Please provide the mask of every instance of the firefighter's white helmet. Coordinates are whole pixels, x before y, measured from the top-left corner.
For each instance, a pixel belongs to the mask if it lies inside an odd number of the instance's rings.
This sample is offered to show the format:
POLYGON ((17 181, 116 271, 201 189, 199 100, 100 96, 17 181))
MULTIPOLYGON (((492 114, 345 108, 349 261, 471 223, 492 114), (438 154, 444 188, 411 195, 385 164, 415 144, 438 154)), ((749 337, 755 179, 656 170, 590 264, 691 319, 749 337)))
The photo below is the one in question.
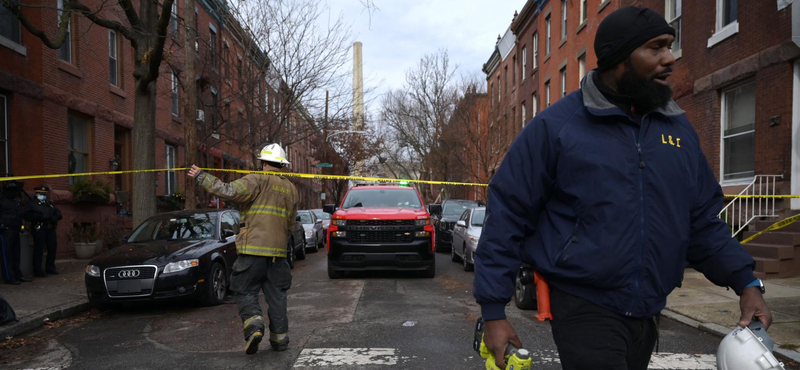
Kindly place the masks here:
POLYGON ((280 145, 276 143, 272 143, 264 146, 260 151, 258 155, 259 160, 271 162, 284 164, 286 165, 291 164, 286 158, 286 153, 280 145))
POLYGON ((738 327, 726 336, 719 345, 717 353, 717 366, 718 370, 785 370, 783 364, 775 358, 772 352, 774 344, 761 323, 755 320, 747 327, 738 327))

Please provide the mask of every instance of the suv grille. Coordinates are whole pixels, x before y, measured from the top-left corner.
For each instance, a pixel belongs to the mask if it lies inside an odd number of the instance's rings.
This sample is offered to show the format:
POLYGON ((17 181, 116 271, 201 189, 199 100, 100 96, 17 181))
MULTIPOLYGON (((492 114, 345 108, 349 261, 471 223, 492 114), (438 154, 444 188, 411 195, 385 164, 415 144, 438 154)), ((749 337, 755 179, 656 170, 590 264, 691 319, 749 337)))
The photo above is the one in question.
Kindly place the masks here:
POLYGON ((414 238, 413 232, 407 231, 348 231, 348 241, 352 243, 393 243, 412 242, 414 238))

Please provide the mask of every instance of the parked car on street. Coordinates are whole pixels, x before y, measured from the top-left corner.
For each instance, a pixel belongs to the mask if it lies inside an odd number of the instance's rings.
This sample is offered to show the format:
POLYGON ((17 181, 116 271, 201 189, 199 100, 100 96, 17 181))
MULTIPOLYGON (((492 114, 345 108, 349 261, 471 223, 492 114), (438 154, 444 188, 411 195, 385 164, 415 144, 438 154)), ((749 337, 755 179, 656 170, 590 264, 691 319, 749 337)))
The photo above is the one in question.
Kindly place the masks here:
POLYGON ((481 234, 485 216, 485 207, 474 207, 463 212, 460 218, 457 222, 453 231, 451 253, 451 261, 456 262, 461 261, 464 271, 474 271, 474 256, 481 234))
POLYGON ((127 239, 125 243, 92 259, 86 267, 85 283, 88 299, 93 302, 110 303, 141 300, 176 299, 199 299, 209 305, 219 304, 226 298, 232 266, 237 257, 235 245, 235 236, 239 231, 239 211, 222 209, 206 209, 172 212, 152 217, 143 222, 127 239))
POLYGON ((322 220, 323 229, 326 236, 330 224, 331 218, 331 214, 325 212, 321 209, 312 209, 311 211, 316 215, 318 219, 322 220))
POLYGON ((306 257, 306 245, 305 230, 301 221, 301 216, 297 214, 294 230, 291 236, 287 240, 287 261, 293 270, 295 263, 296 260, 304 260, 306 257))
MULTIPOLYGON (((338 210, 331 204, 325 205, 325 211, 333 214, 328 233, 328 274, 330 279, 341 278, 346 271, 375 270, 418 271, 424 277, 431 278, 435 276, 435 261, 434 246, 435 234, 430 215, 416 189, 410 187, 379 184, 379 185, 358 185, 348 190, 338 210)), ((430 205, 433 212, 441 211, 437 205, 430 205)))
POLYGON ((324 233, 322 221, 316 217, 315 213, 309 210, 299 210, 298 214, 304 229, 304 233, 306 248, 310 251, 316 253, 320 248, 324 248, 324 233))
POLYGON ((449 199, 444 201, 441 205, 442 212, 434 217, 434 224, 436 228, 436 252, 445 252, 450 250, 453 243, 453 231, 456 223, 463 213, 467 210, 471 208, 483 205, 482 203, 473 200, 453 199, 449 199))

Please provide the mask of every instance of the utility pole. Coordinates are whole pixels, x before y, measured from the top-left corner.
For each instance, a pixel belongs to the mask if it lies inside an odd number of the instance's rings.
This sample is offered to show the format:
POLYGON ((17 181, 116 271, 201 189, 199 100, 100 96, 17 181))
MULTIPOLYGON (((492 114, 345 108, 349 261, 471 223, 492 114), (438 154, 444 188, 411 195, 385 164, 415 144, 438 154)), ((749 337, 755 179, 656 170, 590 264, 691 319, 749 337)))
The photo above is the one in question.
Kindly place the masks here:
MULTIPOLYGON (((196 48, 196 30, 194 28, 196 23, 195 0, 185 0, 184 15, 185 42, 184 46, 185 56, 183 76, 184 97, 183 101, 184 105, 184 118, 185 154, 186 167, 197 164, 197 143, 196 136, 197 132, 196 111, 196 55, 198 51, 196 48)), ((197 201, 196 186, 196 182, 187 175, 185 178, 185 209, 195 209, 197 201)))

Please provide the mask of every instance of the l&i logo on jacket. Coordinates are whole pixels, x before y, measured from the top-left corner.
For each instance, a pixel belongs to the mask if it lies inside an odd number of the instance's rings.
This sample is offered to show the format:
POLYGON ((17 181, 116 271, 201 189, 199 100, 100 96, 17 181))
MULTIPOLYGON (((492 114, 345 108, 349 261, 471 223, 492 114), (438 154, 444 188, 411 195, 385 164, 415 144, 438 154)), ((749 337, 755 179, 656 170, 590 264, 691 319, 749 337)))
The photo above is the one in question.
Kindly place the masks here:
POLYGON ((674 140, 676 141, 673 141, 673 136, 671 135, 667 135, 666 138, 664 134, 662 134, 662 142, 663 144, 667 144, 675 146, 680 147, 680 138, 675 138, 674 140))

